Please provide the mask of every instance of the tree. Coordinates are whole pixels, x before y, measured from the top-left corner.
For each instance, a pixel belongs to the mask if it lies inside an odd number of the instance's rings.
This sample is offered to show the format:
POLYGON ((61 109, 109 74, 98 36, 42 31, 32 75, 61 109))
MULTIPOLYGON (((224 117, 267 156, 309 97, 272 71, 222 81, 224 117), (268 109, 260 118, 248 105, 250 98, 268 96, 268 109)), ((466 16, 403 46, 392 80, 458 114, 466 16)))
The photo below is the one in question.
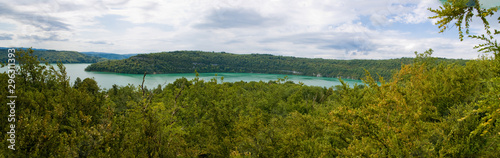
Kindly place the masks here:
MULTIPOLYGON (((99 90, 99 87, 97 83, 94 79, 89 78, 85 78, 79 85, 78 83, 78 89, 86 91, 92 94, 96 94, 99 90)), ((75 82, 76 84, 76 81, 75 82)))
MULTIPOLYGON (((459 29, 459 36, 460 40, 463 40, 464 35, 463 29, 465 29, 465 32, 469 37, 482 40, 486 42, 473 48, 480 48, 479 51, 489 52, 493 52, 497 57, 500 50, 500 48, 497 42, 498 41, 494 39, 494 35, 498 35, 500 33, 497 29, 493 29, 493 33, 490 29, 490 24, 486 18, 493 16, 495 12, 497 12, 500 6, 489 8, 482 8, 478 0, 449 0, 446 2, 444 2, 442 7, 441 5, 439 9, 428 9, 437 15, 428 18, 433 19, 439 19, 436 23, 441 30, 439 32, 443 32, 450 27, 447 26, 455 20, 457 21, 453 24, 459 29), (471 35, 469 30, 472 20, 474 16, 480 18, 483 24, 486 34, 478 35, 471 35)), ((500 24, 500 16, 498 20, 500 24)))
MULTIPOLYGON (((500 97, 497 95, 500 94, 500 48, 498 43, 494 36, 500 34, 500 32, 496 28, 491 30, 487 17, 493 16, 498 10, 500 6, 489 8, 482 8, 478 0, 449 0, 438 9, 428 9, 437 15, 430 17, 432 19, 440 19, 436 24, 439 24, 440 32, 442 32, 448 28, 445 26, 456 20, 455 25, 459 30, 460 40, 463 40, 463 28, 467 29, 465 33, 471 38, 483 40, 485 43, 475 46, 474 48, 479 48, 479 51, 486 52, 492 52, 495 56, 492 58, 484 58, 478 61, 479 65, 486 71, 480 80, 482 85, 485 87, 481 93, 481 99, 472 104, 478 108, 470 111, 463 117, 459 120, 459 124, 469 124, 474 121, 475 128, 468 131, 468 134, 465 138, 468 143, 477 143, 472 140, 479 138, 487 138, 492 141, 488 147, 481 150, 480 154, 487 156, 500 148, 497 141, 500 136, 500 126, 497 125, 500 123, 500 97), (479 35, 470 35, 469 29, 473 16, 480 18, 483 24, 486 33, 479 35), (481 120, 478 122, 474 120, 481 120)), ((498 17, 498 20, 500 24, 500 17, 498 17)))
POLYGON ((82 82, 82 80, 78 77, 77 77, 73 85, 73 88, 78 89, 79 87, 82 82))

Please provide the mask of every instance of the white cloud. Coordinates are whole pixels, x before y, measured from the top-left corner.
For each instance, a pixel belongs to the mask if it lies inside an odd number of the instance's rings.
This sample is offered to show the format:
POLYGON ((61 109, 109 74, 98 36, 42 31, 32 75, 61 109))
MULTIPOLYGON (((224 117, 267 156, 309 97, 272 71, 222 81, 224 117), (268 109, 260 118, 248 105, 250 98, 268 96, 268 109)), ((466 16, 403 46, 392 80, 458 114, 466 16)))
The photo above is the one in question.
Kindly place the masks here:
POLYGON ((62 0, 32 1, 7 1, 0 0, 0 4, 10 9, 0 12, 0 16, 7 22, 18 26, 10 32, 2 32, 10 35, 3 42, 20 46, 83 51, 100 51, 116 53, 135 53, 177 50, 191 50, 222 51, 238 53, 267 53, 305 57, 344 58, 395 58, 405 56, 413 56, 413 51, 435 48, 436 54, 445 57, 475 58, 472 47, 476 41, 461 42, 456 38, 452 39, 427 33, 408 31, 412 29, 393 27, 397 24, 428 24, 426 27, 433 28, 438 32, 437 26, 428 25, 430 13, 428 7, 437 8, 439 0, 383 0, 379 1, 359 0, 346 1, 300 0, 258 0, 254 1, 238 0, 231 1, 201 0, 194 1, 184 0, 161 1, 153 0, 122 0, 108 1, 92 0, 86 1, 82 0, 70 1, 62 0))

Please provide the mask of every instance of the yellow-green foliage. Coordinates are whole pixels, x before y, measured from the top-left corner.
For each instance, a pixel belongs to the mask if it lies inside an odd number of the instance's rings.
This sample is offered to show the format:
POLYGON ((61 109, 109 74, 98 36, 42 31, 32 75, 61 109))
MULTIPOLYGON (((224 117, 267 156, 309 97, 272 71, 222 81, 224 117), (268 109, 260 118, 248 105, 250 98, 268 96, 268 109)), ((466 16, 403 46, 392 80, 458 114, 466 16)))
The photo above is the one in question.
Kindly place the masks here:
MULTIPOLYGON (((242 82, 228 83, 215 80, 204 81, 197 78, 190 80, 182 78, 171 84, 153 89, 143 89, 133 86, 115 86, 107 91, 99 90, 94 79, 77 80, 71 87, 62 66, 60 71, 40 64, 28 52, 18 51, 22 65, 17 75, 16 130, 20 131, 16 138, 16 152, 7 148, 5 143, 0 144, 2 156, 9 157, 193 157, 201 156, 216 157, 390 157, 494 157, 499 149, 499 114, 500 92, 498 75, 499 61, 495 58, 483 58, 469 62, 465 65, 444 62, 438 63, 431 57, 432 49, 416 57, 413 65, 404 65, 390 80, 377 83, 368 72, 363 85, 344 85, 331 88, 312 87, 288 82, 284 79, 267 82, 242 82)), ((7 74, 1 74, 0 85, 6 88, 7 74)), ((0 127, 7 127, 7 121, 0 121, 0 127)), ((0 92, 0 97, 6 98, 6 90, 0 92)), ((1 115, 8 116, 8 111, 1 109, 1 115)), ((2 133, 6 133, 8 129, 2 128, 2 133)))

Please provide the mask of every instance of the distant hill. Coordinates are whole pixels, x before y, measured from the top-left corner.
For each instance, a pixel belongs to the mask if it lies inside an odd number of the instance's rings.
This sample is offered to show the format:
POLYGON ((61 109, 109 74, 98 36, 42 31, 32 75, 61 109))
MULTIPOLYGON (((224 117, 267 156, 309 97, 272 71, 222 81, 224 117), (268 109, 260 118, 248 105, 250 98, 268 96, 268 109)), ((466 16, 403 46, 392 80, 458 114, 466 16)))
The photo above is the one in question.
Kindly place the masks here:
POLYGON ((116 54, 112 53, 96 52, 81 52, 79 53, 85 54, 89 56, 102 57, 102 58, 111 59, 125 59, 135 55, 138 55, 136 54, 116 54))
MULTIPOLYGON (((46 61, 44 62, 53 63, 61 62, 64 63, 95 63, 101 61, 107 60, 107 59, 100 57, 86 55, 75 51, 62 51, 43 49, 33 49, 34 51, 34 55, 39 56, 37 57, 42 58, 46 61)), ((7 61, 8 57, 7 55, 10 48, 0 47, 0 61, 5 62, 7 61)), ((22 49, 26 50, 26 47, 22 49)), ((18 49, 17 47, 16 50, 18 49)))
MULTIPOLYGON (((196 51, 176 51, 172 52, 166 52, 146 54, 141 54, 122 60, 110 60, 92 64, 86 68, 86 71, 97 71, 125 73, 141 74, 145 72, 156 74, 167 73, 192 73, 196 71, 201 73, 204 72, 224 72, 257 73, 288 74, 298 75, 332 77, 338 77, 354 79, 359 79, 365 76, 365 69, 375 76, 378 74, 385 78, 390 78, 393 71, 399 70, 402 64, 408 64, 413 62, 413 58, 408 58, 381 60, 343 60, 317 59, 277 56, 266 54, 246 54, 242 55, 227 53, 219 53, 196 51)), ((442 59, 438 60, 456 61, 464 65, 467 60, 442 59)))

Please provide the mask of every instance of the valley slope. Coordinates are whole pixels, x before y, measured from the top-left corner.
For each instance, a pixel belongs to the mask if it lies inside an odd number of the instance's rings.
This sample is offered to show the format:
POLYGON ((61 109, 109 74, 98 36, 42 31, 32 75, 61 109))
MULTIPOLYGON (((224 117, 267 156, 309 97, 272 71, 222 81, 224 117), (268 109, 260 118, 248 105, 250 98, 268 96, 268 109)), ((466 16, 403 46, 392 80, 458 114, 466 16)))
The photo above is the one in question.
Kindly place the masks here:
MULTIPOLYGON (((380 60, 343 60, 321 59, 317 58, 313 59, 283 56, 278 56, 266 54, 234 54, 222 52, 218 53, 214 52, 192 51, 174 51, 172 52, 166 52, 145 54, 141 54, 122 60, 111 60, 95 63, 86 68, 86 71, 97 71, 123 73, 142 74, 145 72, 152 74, 177 73, 192 73, 196 71, 201 73, 212 72, 251 73, 291 74, 292 75, 318 76, 325 77, 337 77, 353 79, 359 79, 365 76, 365 69, 375 76, 379 75, 385 78, 390 78, 392 72, 399 70, 402 64, 409 64, 413 62, 413 58, 407 58, 380 60)), ((437 59, 441 61, 457 62, 463 66, 467 60, 446 59, 437 59)))
MULTIPOLYGON (((60 51, 56 50, 40 49, 33 49, 34 51, 33 55, 38 56, 39 59, 43 59, 44 62, 53 63, 61 62, 62 63, 95 63, 101 61, 107 60, 107 59, 100 57, 86 55, 75 51, 60 51)), ((8 58, 7 53, 8 55, 8 49, 10 48, 0 47, 0 61, 5 62, 6 62, 8 58)), ((17 52, 19 48, 16 48, 17 52)), ((21 49, 25 50, 27 49, 23 48, 21 49)))

